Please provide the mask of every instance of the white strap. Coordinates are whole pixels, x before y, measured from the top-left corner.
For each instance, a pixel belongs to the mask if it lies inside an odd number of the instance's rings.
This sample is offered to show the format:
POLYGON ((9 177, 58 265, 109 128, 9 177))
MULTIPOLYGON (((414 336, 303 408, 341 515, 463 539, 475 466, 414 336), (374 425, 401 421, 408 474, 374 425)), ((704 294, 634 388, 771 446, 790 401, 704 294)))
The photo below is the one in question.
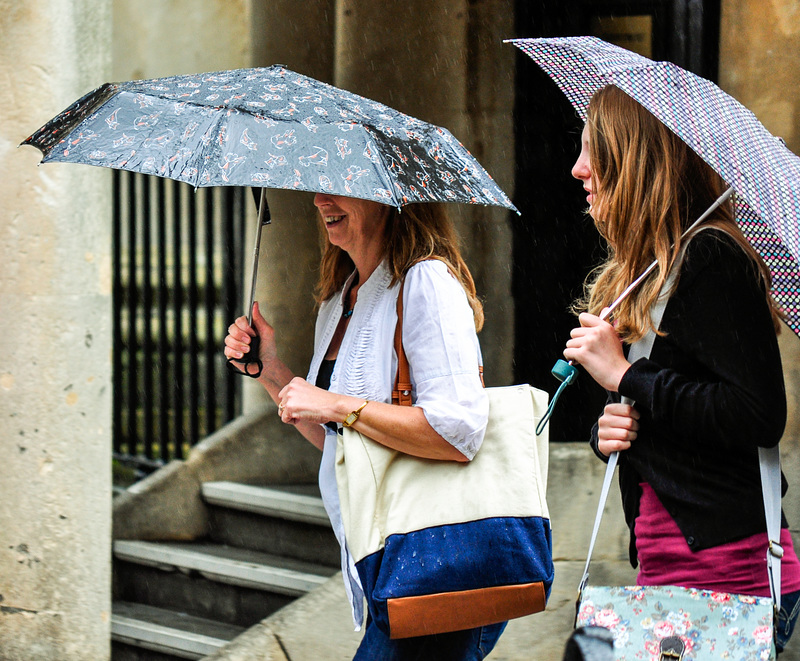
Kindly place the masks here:
POLYGON ((602 516, 608 495, 610 486, 617 463, 618 459, 618 452, 613 452, 610 456, 607 464, 592 533, 586 561, 583 574, 578 589, 579 595, 587 585, 589 574, 589 566, 602 516))
POLYGON ((767 564, 769 575, 771 594, 777 610, 781 608, 781 561, 784 551, 780 544, 781 502, 780 449, 776 446, 772 448, 759 448, 759 459, 765 514, 768 535, 767 564))
MULTIPOLYGON (((653 325, 638 342, 634 342, 628 352, 628 362, 633 363, 640 359, 649 357, 656 338, 655 329, 661 326, 661 319, 664 315, 672 285, 675 281, 675 274, 681 269, 673 268, 666 280, 650 313, 653 325)), ((608 491, 611 486, 611 482, 619 457, 619 452, 612 452, 609 458, 605 476, 603 480, 603 487, 600 492, 600 501, 597 506, 592 533, 592 538, 589 542, 589 551, 578 591, 582 591, 589 580, 589 562, 591 561, 595 543, 608 496, 608 491)), ((630 397, 622 397, 622 403, 633 406, 634 402, 630 397)), ((684 257, 682 251, 675 266, 678 266, 684 257)))
MULTIPOLYGON (((652 308, 651 315, 653 326, 639 341, 630 346, 627 360, 632 363, 641 358, 649 357, 656 335, 654 328, 659 328, 669 296, 665 295, 671 291, 671 287, 674 280, 674 274, 679 269, 673 269, 666 281, 656 303, 652 308)), ((618 451, 610 455, 607 465, 597 511, 584 571, 579 587, 579 592, 583 590, 588 581, 588 570, 600 523, 607 499, 614 471, 618 461, 618 451)), ((622 404, 634 405, 634 400, 622 396, 622 404)))

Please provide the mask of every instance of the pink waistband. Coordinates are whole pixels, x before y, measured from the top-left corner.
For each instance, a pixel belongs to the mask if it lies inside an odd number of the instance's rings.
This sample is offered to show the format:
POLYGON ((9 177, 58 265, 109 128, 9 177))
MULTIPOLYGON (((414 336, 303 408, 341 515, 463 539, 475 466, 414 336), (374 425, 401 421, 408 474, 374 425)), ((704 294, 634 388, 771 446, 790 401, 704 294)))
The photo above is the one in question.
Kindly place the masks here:
MULTIPOLYGON (((767 533, 762 533, 701 551, 692 552, 679 528, 662 504, 649 484, 641 483, 642 494, 638 516, 635 523, 636 544, 639 562, 638 585, 672 585, 759 596, 770 596, 766 561, 767 533)), ((789 593, 800 589, 800 563, 794 550, 789 529, 782 529, 780 542, 784 550, 782 565, 782 593, 789 593)))

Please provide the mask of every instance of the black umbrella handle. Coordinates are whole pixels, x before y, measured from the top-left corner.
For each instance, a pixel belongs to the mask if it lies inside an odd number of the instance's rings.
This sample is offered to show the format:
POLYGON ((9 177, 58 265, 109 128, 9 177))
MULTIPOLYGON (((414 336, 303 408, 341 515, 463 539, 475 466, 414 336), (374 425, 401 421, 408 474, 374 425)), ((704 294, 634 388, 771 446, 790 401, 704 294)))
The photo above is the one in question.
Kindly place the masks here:
POLYGON ((227 358, 227 367, 235 373, 253 378, 258 378, 261 374, 263 370, 263 364, 259 357, 260 343, 260 336, 256 335, 251 337, 250 350, 242 359, 227 358), (236 363, 242 364, 245 369, 240 369, 236 363), (254 369, 250 369, 252 365, 254 369))
MULTIPOLYGON (((271 216, 266 196, 266 188, 261 188, 260 191, 253 190, 258 212, 258 222, 253 255, 253 269, 248 310, 248 323, 253 328, 253 308, 255 297, 262 230, 263 226, 271 223, 271 216)), ((238 360, 227 358, 227 367, 235 373, 257 379, 262 374, 263 364, 259 357, 260 335, 251 336, 250 350, 242 359, 238 360), (240 369, 235 363, 243 364, 244 369, 240 369)))

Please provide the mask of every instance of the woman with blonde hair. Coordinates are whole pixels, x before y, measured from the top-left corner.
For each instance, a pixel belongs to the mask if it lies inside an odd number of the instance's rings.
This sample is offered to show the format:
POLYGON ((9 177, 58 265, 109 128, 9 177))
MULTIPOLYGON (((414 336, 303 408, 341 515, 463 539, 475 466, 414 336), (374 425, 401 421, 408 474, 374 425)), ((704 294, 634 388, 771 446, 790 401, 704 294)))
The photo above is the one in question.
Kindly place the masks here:
MULTIPOLYGON (((423 458, 464 462, 471 460, 481 445, 488 418, 488 400, 480 376, 482 359, 477 335, 484 318, 471 275, 461 255, 455 230, 442 205, 410 204, 399 210, 376 202, 318 193, 315 199, 325 238, 317 295, 319 308, 316 324, 314 353, 306 380, 293 374, 277 356, 274 332, 254 305, 252 328, 242 316, 229 327, 224 356, 235 361, 243 359, 256 335, 260 338, 259 358, 264 366, 258 380, 276 403, 282 420, 297 427, 308 440, 323 452, 319 477, 321 495, 342 549, 342 570, 357 629, 362 626, 365 595, 344 535, 334 471, 337 432, 346 425, 393 449, 423 458), (402 342, 410 367, 413 406, 393 406, 390 399, 398 366, 393 344, 397 319, 396 304, 400 290, 403 296, 402 342)), ((367 616, 366 630, 355 660, 451 659, 455 661, 481 659, 493 648, 506 623, 432 636, 392 640, 367 616)))
MULTIPOLYGON (((609 394, 608 402, 594 429, 591 444, 601 459, 619 451, 619 477, 625 516, 631 533, 630 558, 640 585, 674 585, 769 597, 770 593, 765 557, 767 539, 757 448, 776 446, 781 439, 787 415, 782 368, 776 335, 781 317, 770 294, 770 272, 735 224, 731 202, 723 203, 697 230, 683 234, 726 190, 725 183, 699 156, 641 105, 614 86, 597 91, 589 105, 580 155, 571 172, 586 189, 590 215, 608 245, 608 257, 590 279, 579 319, 563 355, 580 364, 609 394), (610 324, 599 316, 654 259, 659 263, 652 275, 615 309, 610 324), (659 328, 654 328, 649 313, 673 269, 675 277, 659 328), (626 348, 652 330, 656 333, 649 357, 628 362, 626 348), (636 402, 632 405, 620 403, 623 396, 636 402)), ((787 643, 800 609, 800 565, 783 515, 780 544, 784 547, 781 610, 776 641, 779 651, 787 643)))

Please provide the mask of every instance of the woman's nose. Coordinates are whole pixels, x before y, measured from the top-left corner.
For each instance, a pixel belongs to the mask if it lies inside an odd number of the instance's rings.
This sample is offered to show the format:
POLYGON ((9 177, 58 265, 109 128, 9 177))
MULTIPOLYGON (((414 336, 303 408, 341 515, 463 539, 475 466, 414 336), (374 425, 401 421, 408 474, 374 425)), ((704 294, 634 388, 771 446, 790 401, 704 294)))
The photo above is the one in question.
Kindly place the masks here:
POLYGON ((319 208, 326 205, 331 203, 331 199, 329 195, 322 193, 316 192, 314 199, 314 205, 319 208))
POLYGON ((571 173, 574 178, 581 180, 586 180, 591 177, 591 173, 588 162, 588 158, 586 158, 584 154, 581 154, 576 161, 572 168, 571 173))

